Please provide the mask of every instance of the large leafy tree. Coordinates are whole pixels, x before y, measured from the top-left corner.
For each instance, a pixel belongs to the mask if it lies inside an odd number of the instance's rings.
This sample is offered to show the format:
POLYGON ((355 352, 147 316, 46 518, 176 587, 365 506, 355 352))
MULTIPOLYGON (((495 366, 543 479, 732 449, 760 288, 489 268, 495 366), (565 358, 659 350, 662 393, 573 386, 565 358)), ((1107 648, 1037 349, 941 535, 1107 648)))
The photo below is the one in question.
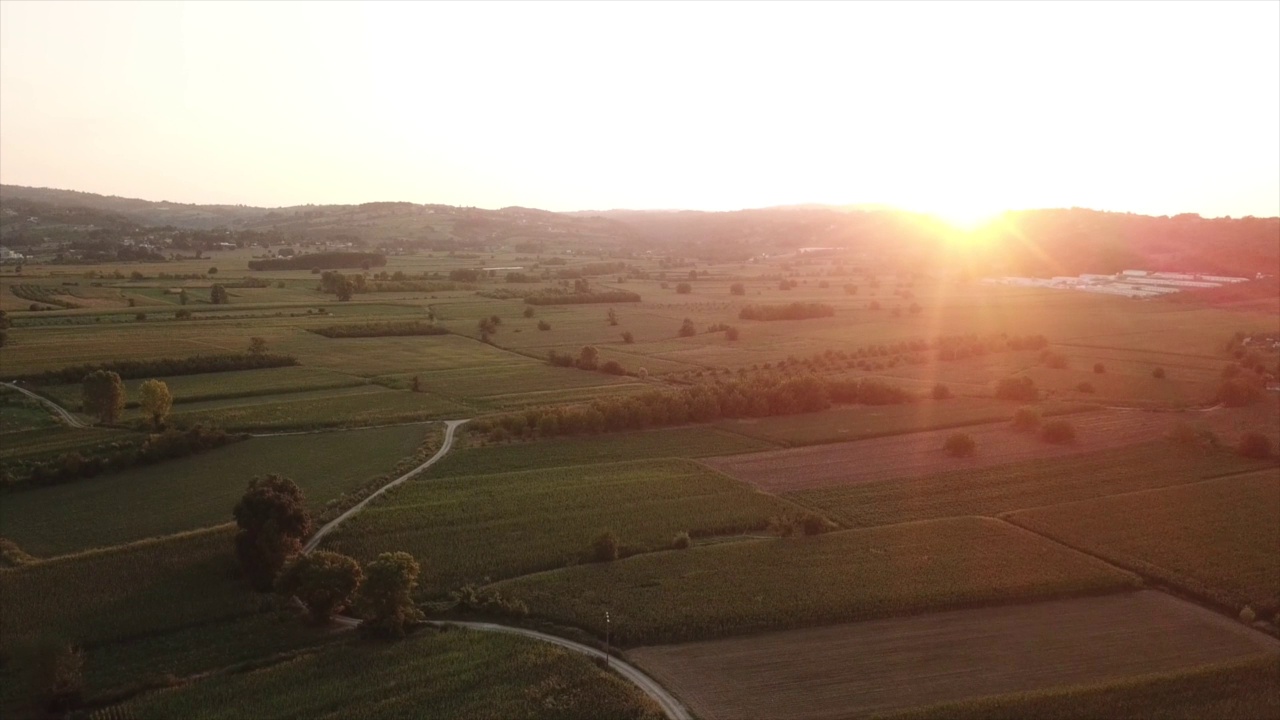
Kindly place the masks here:
POLYGON ((290 479, 275 474, 254 478, 233 512, 239 530, 235 539, 236 554, 251 585, 258 591, 265 592, 270 590, 277 575, 287 562, 301 551, 302 541, 311 531, 311 522, 301 489, 290 479))
POLYGON ((152 379, 144 382, 139 389, 139 404, 144 413, 150 417, 156 430, 161 428, 172 407, 173 398, 165 382, 152 379))
POLYGON ((366 619, 361 628, 366 632, 385 637, 399 637, 404 635, 409 626, 422 620, 422 614, 413 603, 412 596, 420 571, 419 565, 412 555, 404 552, 392 552, 381 554, 366 567, 364 581, 361 586, 357 603, 366 619))
POLYGON ((83 411, 97 416, 104 423, 112 423, 118 420, 125 406, 126 394, 122 380, 116 372, 97 370, 84 377, 82 388, 83 411))
POLYGON ((307 555, 301 556, 287 566, 277 579, 275 586, 278 593, 299 598, 306 606, 313 620, 320 625, 327 622, 333 615, 342 611, 350 604, 363 579, 363 573, 358 563, 350 557, 335 552, 317 551, 307 555))

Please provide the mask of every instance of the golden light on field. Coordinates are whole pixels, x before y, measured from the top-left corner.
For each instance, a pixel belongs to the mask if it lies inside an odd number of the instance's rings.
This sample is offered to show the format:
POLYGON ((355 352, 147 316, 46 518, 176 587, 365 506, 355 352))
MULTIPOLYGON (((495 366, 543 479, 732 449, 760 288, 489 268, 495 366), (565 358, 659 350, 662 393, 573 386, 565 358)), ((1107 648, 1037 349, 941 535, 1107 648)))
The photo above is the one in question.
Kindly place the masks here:
POLYGON ((887 205, 933 214, 968 230, 1000 210, 1074 206, 1155 214, 1280 215, 1280 133, 1280 5, 1273 3, 374 3, 6 3, 0 4, 0 181, 160 199, 276 205, 397 200, 491 207, 521 205, 561 211, 623 207, 723 210, 806 203, 887 205))

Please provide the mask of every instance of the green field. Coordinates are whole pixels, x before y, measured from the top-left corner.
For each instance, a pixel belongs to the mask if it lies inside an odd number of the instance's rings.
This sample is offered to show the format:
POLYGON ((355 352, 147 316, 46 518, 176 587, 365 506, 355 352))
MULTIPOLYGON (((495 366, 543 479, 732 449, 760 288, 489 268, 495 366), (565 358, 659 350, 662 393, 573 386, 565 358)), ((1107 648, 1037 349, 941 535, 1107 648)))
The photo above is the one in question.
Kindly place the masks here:
POLYGON ((176 406, 170 417, 172 423, 188 426, 200 424, 235 431, 276 431, 348 426, 352 427, 467 417, 473 413, 462 405, 432 394, 392 390, 374 385, 362 385, 356 387, 193 403, 176 406))
POLYGON ((607 529, 615 533, 624 548, 642 552, 669 547, 676 533, 725 534, 763 528, 771 517, 795 508, 687 460, 655 460, 435 479, 433 475, 416 480, 375 503, 330 536, 325 545, 365 561, 385 551, 405 550, 416 556, 426 569, 422 587, 427 592, 444 590, 469 582, 479 583, 575 564, 589 551, 592 540, 607 529))
POLYGON ((533 613, 603 634, 605 610, 612 614, 612 636, 623 645, 658 644, 783 628, 824 624, 968 605, 1135 588, 1138 578, 995 519, 955 518, 841 532, 806 538, 744 541, 640 556, 610 563, 585 565, 497 583, 494 587, 526 602, 533 613))
POLYGON ((155 692, 124 704, 118 711, 133 719, 183 717, 192 720, 234 717, 287 718, 347 717, 365 720, 400 718, 500 718, 514 720, 535 718, 653 720, 663 717, 659 709, 633 685, 596 667, 589 659, 545 643, 520 637, 459 630, 440 632, 425 630, 397 644, 343 642, 284 663, 250 673, 217 675, 186 686, 155 692))
POLYGON ((543 468, 615 461, 663 458, 694 458, 766 450, 774 447, 762 441, 704 425, 697 426, 608 434, 592 437, 568 438, 454 449, 431 470, 432 477, 497 473, 535 468, 543 468))
MULTIPOLYGON (((143 439, 142 434, 99 428, 74 429, 58 425, 40 427, 30 427, 3 433, 0 437, 0 461, 23 460, 43 460, 53 458, 72 451, 79 451, 87 455, 96 448, 106 448, 118 443, 136 443, 143 439)), ((48 418, 48 410, 42 410, 48 418)))
POLYGON ((39 434, 46 429, 58 426, 58 422, 53 417, 49 411, 38 402, 6 387, 0 387, 0 437, 11 437, 17 434, 32 436, 39 434))
POLYGON ((990 697, 874 716, 878 720, 1023 720, 1030 717, 1039 720, 1080 720, 1084 718, 1108 718, 1112 720, 1136 720, 1140 718, 1160 718, 1168 720, 1204 720, 1208 718, 1231 718, 1237 720, 1265 720, 1280 716, 1280 655, 1271 654, 1244 661, 1167 674, 1143 676, 1104 685, 1060 688, 1031 693, 990 697))
POLYGON ((993 516, 1010 511, 1198 481, 1205 478, 1262 467, 1263 463, 1224 451, 1208 452, 1176 447, 1165 441, 1143 444, 1066 457, 1029 461, 972 470, 956 470, 919 478, 903 478, 788 493, 787 498, 820 511, 848 527, 864 527, 964 515, 993 516))
POLYGON ((28 552, 41 557, 106 546, 224 523, 231 519, 231 511, 252 477, 275 471, 293 479, 302 487, 314 513, 331 500, 392 468, 416 452, 428 433, 427 426, 414 425, 336 433, 254 438, 196 455, 66 484, 31 489, 5 495, 0 503, 0 536, 11 539, 28 552))
MULTIPOLYGON (((281 394, 349 387, 364 384, 366 380, 339 373, 295 366, 265 369, 155 378, 165 382, 176 404, 231 398, 281 394)), ((57 401, 65 408, 79 410, 82 399, 82 386, 78 384, 43 386, 41 392, 57 401)), ((127 398, 135 403, 138 398, 138 388, 146 379, 124 380, 127 398)))
POLYGON ((35 639, 56 640, 95 645, 247 614, 259 608, 259 600, 236 579, 237 567, 232 547, 233 527, 224 526, 54 559, 0 571, 0 595, 4 600, 4 612, 0 614, 0 644, 12 648, 35 639))
POLYGON ((1266 620, 1280 611, 1280 474, 1273 468, 1255 473, 1011 513, 1008 520, 1176 588, 1236 608, 1249 604, 1266 620))

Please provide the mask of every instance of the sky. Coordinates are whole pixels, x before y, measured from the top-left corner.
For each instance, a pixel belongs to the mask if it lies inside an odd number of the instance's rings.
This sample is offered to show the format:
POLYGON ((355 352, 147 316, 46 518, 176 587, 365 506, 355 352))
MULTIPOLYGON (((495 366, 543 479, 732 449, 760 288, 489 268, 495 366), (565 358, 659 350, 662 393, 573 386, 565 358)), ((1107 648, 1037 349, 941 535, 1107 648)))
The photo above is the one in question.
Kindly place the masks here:
POLYGON ((1280 2, 943 2, 356 3, 326 2, 0 2, 0 182, 180 202, 279 205, 404 201, 494 208, 515 205, 561 211, 622 208, 726 210, 804 203, 894 205, 967 224, 1012 208, 1075 207, 1163 215, 1191 212, 1207 216, 1280 216, 1280 2))

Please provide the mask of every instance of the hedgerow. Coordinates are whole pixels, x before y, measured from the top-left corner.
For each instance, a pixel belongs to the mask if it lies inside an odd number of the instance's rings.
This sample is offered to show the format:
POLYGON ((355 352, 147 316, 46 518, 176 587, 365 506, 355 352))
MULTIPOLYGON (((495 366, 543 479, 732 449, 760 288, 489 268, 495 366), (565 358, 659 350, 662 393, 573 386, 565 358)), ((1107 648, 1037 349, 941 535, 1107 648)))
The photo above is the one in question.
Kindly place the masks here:
POLYGON ((421 321, 394 321, 387 322, 353 323, 314 328, 308 328, 308 331, 329 338, 353 338, 442 335, 450 333, 447 329, 421 321))
POLYGON ((122 379, 150 378, 281 367, 299 365, 297 358, 291 355, 238 353, 212 355, 200 355, 184 358, 164 358, 148 360, 124 360, 82 364, 31 374, 10 376, 6 379, 43 384, 66 384, 80 382, 89 374, 99 370, 117 373, 122 379))

